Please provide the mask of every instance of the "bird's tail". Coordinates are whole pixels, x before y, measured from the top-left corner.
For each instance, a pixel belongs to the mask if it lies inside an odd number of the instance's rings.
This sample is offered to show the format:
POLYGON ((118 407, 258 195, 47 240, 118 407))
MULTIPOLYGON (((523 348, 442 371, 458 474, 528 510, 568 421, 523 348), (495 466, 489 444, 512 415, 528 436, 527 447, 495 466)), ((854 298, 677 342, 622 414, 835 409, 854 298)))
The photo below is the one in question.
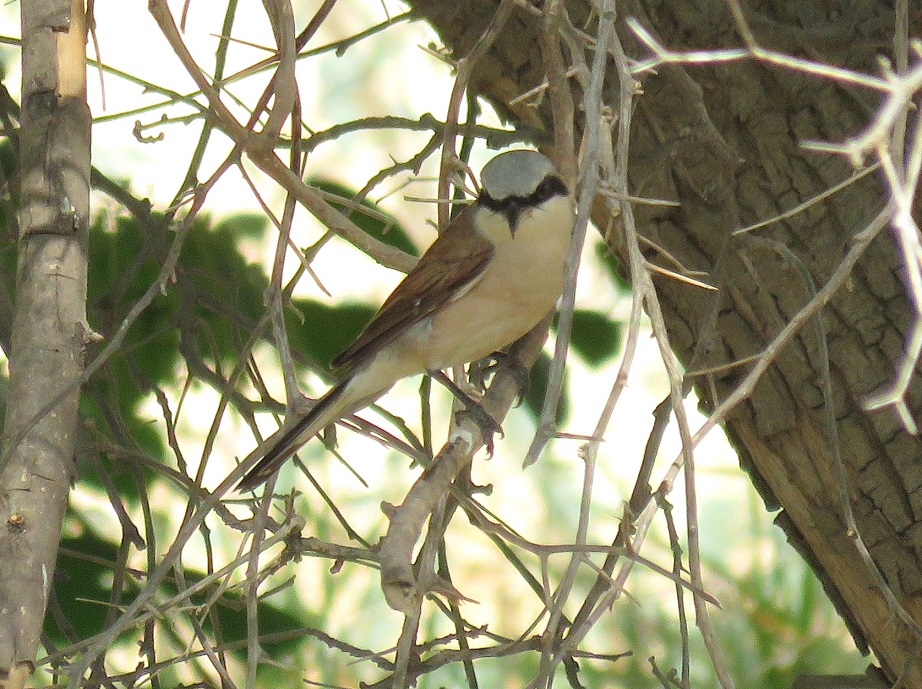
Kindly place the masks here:
MULTIPOLYGON (((348 393, 351 379, 347 378, 338 383, 319 399, 308 413, 288 429, 282 428, 277 433, 278 438, 273 444, 270 439, 254 452, 262 452, 263 446, 269 448, 255 466, 247 472, 236 487, 236 491, 246 491, 254 489, 264 482, 274 473, 306 442, 324 428, 350 412, 355 402, 348 393)), ((252 458, 247 457, 244 463, 252 458)))

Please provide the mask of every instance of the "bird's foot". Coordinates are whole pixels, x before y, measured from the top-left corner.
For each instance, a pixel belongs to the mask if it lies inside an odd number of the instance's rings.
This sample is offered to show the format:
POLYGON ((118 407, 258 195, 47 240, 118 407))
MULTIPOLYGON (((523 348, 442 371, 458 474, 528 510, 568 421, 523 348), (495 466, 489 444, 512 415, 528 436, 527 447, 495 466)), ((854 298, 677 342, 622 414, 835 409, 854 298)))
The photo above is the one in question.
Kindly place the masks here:
POLYGON ((456 423, 459 419, 458 415, 467 413, 479 428, 489 455, 492 456, 494 450, 493 435, 498 432, 502 438, 503 433, 501 425, 489 414, 483 406, 441 371, 430 371, 430 375, 442 384, 464 405, 465 409, 456 412, 456 423))
POLYGON ((485 370, 495 373, 501 365, 505 372, 512 377, 518 388, 516 406, 520 406, 528 393, 530 386, 530 369, 522 364, 517 358, 506 352, 498 351, 491 355, 493 362, 485 370))
POLYGON ((461 417, 466 414, 472 419, 479 429, 489 456, 492 457, 494 450, 494 444, 493 440, 494 434, 498 433, 501 438, 504 434, 501 425, 489 414, 483 406, 473 400, 470 399, 461 401, 465 404, 465 409, 455 412, 455 419, 456 423, 460 423, 461 417))

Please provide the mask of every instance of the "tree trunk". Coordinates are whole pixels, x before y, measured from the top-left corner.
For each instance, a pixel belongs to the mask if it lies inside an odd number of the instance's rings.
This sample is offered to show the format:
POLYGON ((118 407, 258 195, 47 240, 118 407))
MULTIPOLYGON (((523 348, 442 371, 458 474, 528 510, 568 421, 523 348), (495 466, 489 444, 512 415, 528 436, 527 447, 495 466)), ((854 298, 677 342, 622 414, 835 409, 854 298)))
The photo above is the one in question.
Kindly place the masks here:
MULTIPOLYGON (((704 406, 711 410, 732 393, 753 364, 727 365, 760 355, 791 319, 836 272, 861 233, 886 206, 889 193, 876 172, 805 209, 749 234, 732 236, 733 230, 780 215, 849 178, 854 170, 845 156, 804 148, 804 141, 842 142, 866 128, 882 100, 879 92, 751 59, 701 65, 665 65, 638 77, 644 92, 638 97, 631 135, 630 192, 636 196, 678 202, 678 206, 635 205, 640 232, 691 270, 706 271, 718 292, 708 292, 669 278, 656 278, 672 346, 691 372, 712 371, 693 378, 704 406)), ((849 500, 860 536, 897 600, 917 621, 922 619, 922 528, 922 441, 907 431, 892 410, 865 411, 867 397, 892 383, 903 360, 915 316, 904 286, 904 265, 888 228, 875 237, 817 319, 808 319, 793 341, 783 348, 749 397, 727 418, 726 430, 770 508, 782 507, 778 522, 820 575, 860 646, 873 648, 891 682, 905 672, 906 686, 922 687, 922 665, 916 661, 920 639, 889 605, 847 527, 822 386, 829 381, 849 500)), ((895 28, 892 2, 851 3, 849 15, 837 14, 842 4, 769 0, 746 3, 745 17, 759 45, 795 56, 879 75, 878 55, 892 56, 895 28)), ((508 102, 543 82, 540 16, 518 9, 487 57, 479 61, 472 87, 517 125, 531 127, 548 139, 551 120, 547 99, 536 107, 508 102)), ((651 55, 624 23, 631 16, 672 51, 744 46, 725 0, 639 0, 619 4, 617 29, 630 57, 640 60, 651 55)), ((467 55, 499 4, 417 0, 411 3, 436 29, 457 58, 467 55)), ((594 26, 586 2, 568 1, 565 6, 574 27, 594 26)), ((922 386, 916 374, 905 397, 912 418, 920 418, 922 386)), ((673 269, 659 249, 649 248, 647 260, 673 269)), ((604 228, 607 218, 599 212, 595 222, 604 228)), ((617 88, 606 88, 607 99, 617 97, 617 88)))
POLYGON ((3 524, 0 533, 0 686, 21 687, 35 660, 72 474, 80 375, 83 368, 84 346, 90 334, 85 315, 89 202, 90 119, 85 90, 85 58, 86 27, 83 3, 75 0, 22 0, 23 75, 19 173, 21 201, 16 299, 11 343, 9 395, 0 464, 0 514, 3 524))

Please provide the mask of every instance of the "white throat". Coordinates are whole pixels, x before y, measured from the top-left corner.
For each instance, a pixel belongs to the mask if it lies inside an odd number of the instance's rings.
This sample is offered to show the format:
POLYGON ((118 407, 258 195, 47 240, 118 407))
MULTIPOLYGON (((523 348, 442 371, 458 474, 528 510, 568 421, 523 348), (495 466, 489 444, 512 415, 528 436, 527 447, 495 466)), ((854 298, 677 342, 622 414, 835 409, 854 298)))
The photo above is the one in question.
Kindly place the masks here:
POLYGON ((536 206, 524 209, 519 217, 515 233, 511 230, 507 216, 501 212, 496 212, 484 207, 479 207, 472 218, 477 231, 492 242, 497 249, 506 245, 515 245, 525 250, 535 250, 558 249, 562 245, 568 246, 574 220, 571 200, 564 196, 556 196, 536 206))

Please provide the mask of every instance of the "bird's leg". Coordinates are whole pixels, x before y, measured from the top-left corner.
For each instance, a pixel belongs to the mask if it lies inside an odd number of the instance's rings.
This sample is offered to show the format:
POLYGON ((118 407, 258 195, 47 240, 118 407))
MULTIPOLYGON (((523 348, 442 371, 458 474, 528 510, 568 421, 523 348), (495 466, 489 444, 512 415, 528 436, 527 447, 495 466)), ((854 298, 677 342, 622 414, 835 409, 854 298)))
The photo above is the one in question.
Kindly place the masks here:
POLYGON ((484 393, 486 389, 486 382, 495 367, 491 361, 494 357, 490 356, 480 360, 472 362, 468 367, 467 378, 472 389, 476 390, 480 394, 484 393))
POLYGON ((481 402, 486 390, 484 375, 479 375, 475 367, 476 361, 468 367, 467 375, 465 375, 464 367, 457 367, 451 370, 453 375, 446 374, 468 398, 477 402, 481 402))
POLYGON ((518 388, 517 399, 516 406, 520 406, 528 393, 530 385, 530 369, 522 364, 519 359, 503 351, 497 351, 488 357, 494 361, 483 369, 484 373, 490 372, 494 372, 501 366, 512 377, 518 388))
POLYGON ((498 433, 502 437, 503 433, 501 425, 489 414, 479 402, 474 399, 441 371, 433 370, 427 373, 448 389, 465 407, 465 411, 471 414, 472 418, 481 430, 488 453, 492 456, 494 448, 492 438, 494 433, 498 433))

